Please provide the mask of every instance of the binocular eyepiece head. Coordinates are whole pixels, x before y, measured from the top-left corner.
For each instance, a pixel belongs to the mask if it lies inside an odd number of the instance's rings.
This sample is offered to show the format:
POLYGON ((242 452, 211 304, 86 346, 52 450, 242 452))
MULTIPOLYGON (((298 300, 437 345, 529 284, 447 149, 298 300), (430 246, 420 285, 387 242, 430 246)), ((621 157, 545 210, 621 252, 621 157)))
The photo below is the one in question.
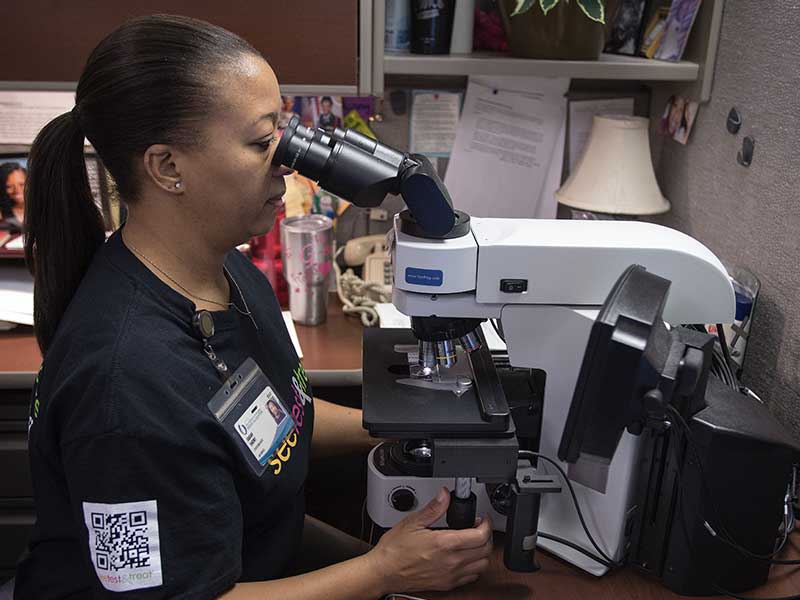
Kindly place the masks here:
POLYGON ((455 216, 449 195, 430 162, 424 156, 407 154, 385 145, 352 129, 336 128, 332 133, 303 126, 298 117, 294 115, 283 133, 273 158, 273 165, 284 165, 319 183, 321 187, 361 207, 378 207, 389 193, 401 195, 422 229, 430 237, 443 237, 451 231, 455 222, 455 216))

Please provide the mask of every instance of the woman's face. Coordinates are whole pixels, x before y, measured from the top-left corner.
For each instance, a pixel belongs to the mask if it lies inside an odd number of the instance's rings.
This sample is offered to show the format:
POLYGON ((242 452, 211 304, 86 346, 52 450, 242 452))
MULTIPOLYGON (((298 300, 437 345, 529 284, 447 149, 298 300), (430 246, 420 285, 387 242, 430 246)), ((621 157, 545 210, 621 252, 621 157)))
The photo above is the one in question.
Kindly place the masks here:
POLYGON ((224 244, 237 244, 267 232, 272 227, 285 190, 284 175, 290 171, 282 167, 272 167, 272 160, 278 141, 277 120, 281 107, 281 98, 276 77, 267 63, 259 57, 243 56, 234 68, 226 70, 215 83, 219 94, 216 111, 205 124, 203 143, 185 154, 185 160, 180 161, 180 176, 183 181, 187 202, 197 222, 224 244))
POLYGON ((20 169, 10 172, 6 180, 5 187, 6 194, 13 200, 16 205, 21 206, 24 204, 24 189, 26 180, 26 176, 24 171, 20 169))

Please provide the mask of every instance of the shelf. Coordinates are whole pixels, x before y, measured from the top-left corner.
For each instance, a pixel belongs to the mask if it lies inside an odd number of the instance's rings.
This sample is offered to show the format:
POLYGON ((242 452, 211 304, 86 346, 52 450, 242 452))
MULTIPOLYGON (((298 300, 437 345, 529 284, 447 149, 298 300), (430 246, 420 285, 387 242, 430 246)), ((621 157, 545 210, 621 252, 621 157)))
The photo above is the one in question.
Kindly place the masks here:
POLYGON ((384 73, 389 74, 449 75, 459 76, 486 75, 543 76, 547 77, 562 76, 574 79, 663 81, 692 82, 698 79, 700 68, 697 63, 684 61, 674 63, 643 58, 604 54, 596 61, 572 61, 521 59, 494 53, 482 53, 439 55, 422 55, 386 53, 384 57, 384 73))

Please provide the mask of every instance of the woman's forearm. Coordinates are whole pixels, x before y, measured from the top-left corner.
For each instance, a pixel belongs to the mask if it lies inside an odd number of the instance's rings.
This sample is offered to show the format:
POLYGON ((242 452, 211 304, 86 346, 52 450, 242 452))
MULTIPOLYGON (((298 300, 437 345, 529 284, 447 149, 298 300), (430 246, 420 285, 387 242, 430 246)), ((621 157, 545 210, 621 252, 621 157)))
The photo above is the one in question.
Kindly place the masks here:
POLYGON ((274 598, 295 598, 299 600, 373 600, 383 597, 387 592, 384 575, 373 561, 371 556, 368 554, 305 574, 272 581, 241 583, 236 584, 230 591, 220 597, 220 600, 270 600, 274 598))
POLYGON ((318 456, 327 456, 358 452, 366 452, 379 443, 379 439, 371 437, 362 426, 362 410, 337 405, 315 397, 314 402, 315 411, 314 430, 312 441, 312 451, 318 456))

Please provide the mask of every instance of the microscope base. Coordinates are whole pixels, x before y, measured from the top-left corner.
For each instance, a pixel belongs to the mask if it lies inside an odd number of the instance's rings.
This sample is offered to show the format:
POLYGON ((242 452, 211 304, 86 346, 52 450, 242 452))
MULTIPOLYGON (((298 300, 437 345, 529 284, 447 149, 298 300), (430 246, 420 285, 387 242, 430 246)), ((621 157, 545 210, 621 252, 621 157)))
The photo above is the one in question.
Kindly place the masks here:
MULTIPOLYGON (((391 528, 407 516, 423 507, 436 496, 442 487, 452 489, 454 485, 454 477, 438 478, 412 475, 401 472, 389 459, 388 450, 389 443, 383 443, 372 450, 368 457, 367 511, 372 521, 381 528, 391 528)), ((500 499, 504 496, 502 486, 479 483, 473 479, 472 490, 477 496, 476 516, 490 515, 494 530, 506 531, 506 518, 504 513, 509 507, 503 506, 500 499)), ((519 471, 520 476, 536 474, 531 466, 524 466, 519 471)), ((445 528, 447 524, 444 516, 431 526, 445 528)))

